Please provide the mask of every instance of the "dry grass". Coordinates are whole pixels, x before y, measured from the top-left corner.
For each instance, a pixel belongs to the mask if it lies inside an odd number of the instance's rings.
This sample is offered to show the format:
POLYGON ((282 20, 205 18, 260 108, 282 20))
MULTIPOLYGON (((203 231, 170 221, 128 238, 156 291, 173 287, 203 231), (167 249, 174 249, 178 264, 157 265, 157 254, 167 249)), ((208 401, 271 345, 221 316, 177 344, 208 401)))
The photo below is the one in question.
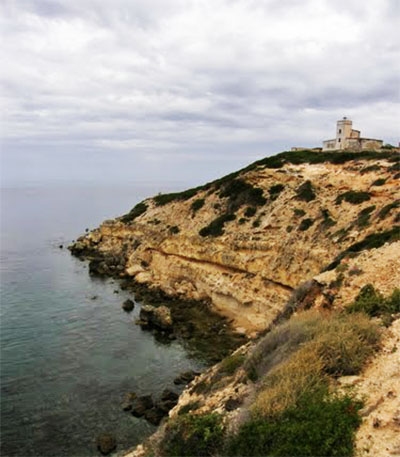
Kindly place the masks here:
POLYGON ((263 339, 250 357, 245 366, 256 368, 258 375, 264 374, 259 393, 253 406, 253 411, 257 416, 270 417, 275 415, 296 404, 303 395, 326 386, 329 376, 337 376, 354 374, 358 373, 368 358, 378 347, 380 335, 378 327, 370 321, 367 316, 360 314, 355 315, 337 314, 322 314, 315 310, 311 310, 299 314, 283 325, 278 327, 263 339))

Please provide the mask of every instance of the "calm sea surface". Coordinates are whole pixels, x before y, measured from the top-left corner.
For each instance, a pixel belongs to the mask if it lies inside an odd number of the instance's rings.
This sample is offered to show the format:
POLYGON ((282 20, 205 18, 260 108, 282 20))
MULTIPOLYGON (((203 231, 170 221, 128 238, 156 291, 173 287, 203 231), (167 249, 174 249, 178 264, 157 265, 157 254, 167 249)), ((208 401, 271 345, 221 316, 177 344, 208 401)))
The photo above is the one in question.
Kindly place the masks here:
POLYGON ((88 274, 87 264, 72 257, 65 247, 88 228, 95 228, 101 221, 127 212, 134 204, 159 190, 152 186, 108 187, 100 189, 87 186, 53 186, 48 187, 10 188, 1 191, 1 456, 73 457, 98 456, 95 444, 96 435, 104 431, 114 432, 117 438, 119 453, 135 445, 155 429, 151 425, 122 411, 120 404, 125 392, 135 391, 139 394, 158 394, 166 387, 172 387, 174 378, 180 371, 202 368, 202 362, 190 359, 183 348, 175 341, 167 345, 156 342, 150 333, 143 332, 134 322, 141 306, 136 306, 133 313, 127 314, 121 310, 121 304, 129 296, 111 280, 91 279, 88 274))

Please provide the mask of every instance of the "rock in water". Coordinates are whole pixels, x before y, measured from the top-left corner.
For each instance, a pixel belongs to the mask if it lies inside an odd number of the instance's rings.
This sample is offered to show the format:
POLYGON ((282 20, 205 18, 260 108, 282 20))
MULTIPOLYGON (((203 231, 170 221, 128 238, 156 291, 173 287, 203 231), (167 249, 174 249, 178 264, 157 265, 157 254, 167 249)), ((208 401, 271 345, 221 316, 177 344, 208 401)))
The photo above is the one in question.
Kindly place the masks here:
POLYGON ((138 397, 133 400, 131 411, 132 413, 135 417, 142 417, 148 410, 152 409, 154 405, 152 397, 149 394, 145 396, 138 397))
POLYGON ((135 304, 134 303, 131 299, 128 299, 124 301, 122 305, 122 309, 127 312, 131 312, 134 308, 135 304))
POLYGON ((125 394, 123 401, 121 406, 124 411, 130 411, 132 408, 133 403, 136 398, 137 397, 135 393, 131 392, 133 393, 129 393, 125 394))
POLYGON ((116 449, 117 445, 116 441, 115 436, 109 433, 103 433, 98 436, 97 441, 97 448, 103 455, 107 455, 109 454, 116 449))

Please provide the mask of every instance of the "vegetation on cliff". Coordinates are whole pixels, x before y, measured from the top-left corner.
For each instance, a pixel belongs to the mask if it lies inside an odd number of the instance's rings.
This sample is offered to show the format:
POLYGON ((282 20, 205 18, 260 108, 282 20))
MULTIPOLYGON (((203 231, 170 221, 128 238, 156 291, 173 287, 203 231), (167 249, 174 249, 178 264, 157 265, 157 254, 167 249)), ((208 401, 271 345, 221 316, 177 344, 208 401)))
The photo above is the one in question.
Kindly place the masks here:
MULTIPOLYGON (((320 454, 333 456, 354 455, 354 434, 361 421, 360 412, 362 401, 349 393, 338 393, 334 387, 334 381, 337 377, 359 373, 367 360, 379 348, 380 333, 378 325, 374 323, 363 313, 323 313, 313 310, 300 313, 274 328, 249 351, 236 353, 223 360, 201 391, 206 398, 213 391, 220 389, 222 380, 237 386, 239 382, 252 384, 253 394, 248 397, 253 399, 233 422, 227 419, 229 413, 216 412, 200 413, 195 410, 201 405, 188 408, 167 423, 156 455, 171 456, 187 455, 196 456, 291 455, 312 456, 320 454)), ((199 382, 193 386, 193 391, 199 394, 199 382)))

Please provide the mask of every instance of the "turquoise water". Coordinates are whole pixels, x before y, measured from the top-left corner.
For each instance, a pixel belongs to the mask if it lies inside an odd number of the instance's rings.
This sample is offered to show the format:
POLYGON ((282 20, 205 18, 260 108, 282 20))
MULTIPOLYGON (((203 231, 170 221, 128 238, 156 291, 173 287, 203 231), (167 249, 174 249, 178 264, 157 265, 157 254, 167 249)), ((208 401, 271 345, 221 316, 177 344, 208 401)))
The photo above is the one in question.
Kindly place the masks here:
POLYGON ((72 257, 65 246, 88 228, 96 227, 102 220, 120 215, 146 196, 154 194, 158 190, 151 186, 137 186, 101 188, 70 186, 49 186, 24 188, 2 189, 1 196, 1 371, 1 456, 80 457, 98 455, 95 444, 96 436, 105 430, 116 434, 119 453, 135 445, 155 430, 153 426, 122 411, 120 404, 125 392, 135 391, 139 394, 158 394, 166 387, 173 387, 173 379, 181 371, 202 368, 202 362, 190 359, 178 341, 163 345, 133 323, 141 306, 136 306, 132 315, 121 311, 121 303, 130 296, 113 281, 90 278, 86 264, 72 257))

